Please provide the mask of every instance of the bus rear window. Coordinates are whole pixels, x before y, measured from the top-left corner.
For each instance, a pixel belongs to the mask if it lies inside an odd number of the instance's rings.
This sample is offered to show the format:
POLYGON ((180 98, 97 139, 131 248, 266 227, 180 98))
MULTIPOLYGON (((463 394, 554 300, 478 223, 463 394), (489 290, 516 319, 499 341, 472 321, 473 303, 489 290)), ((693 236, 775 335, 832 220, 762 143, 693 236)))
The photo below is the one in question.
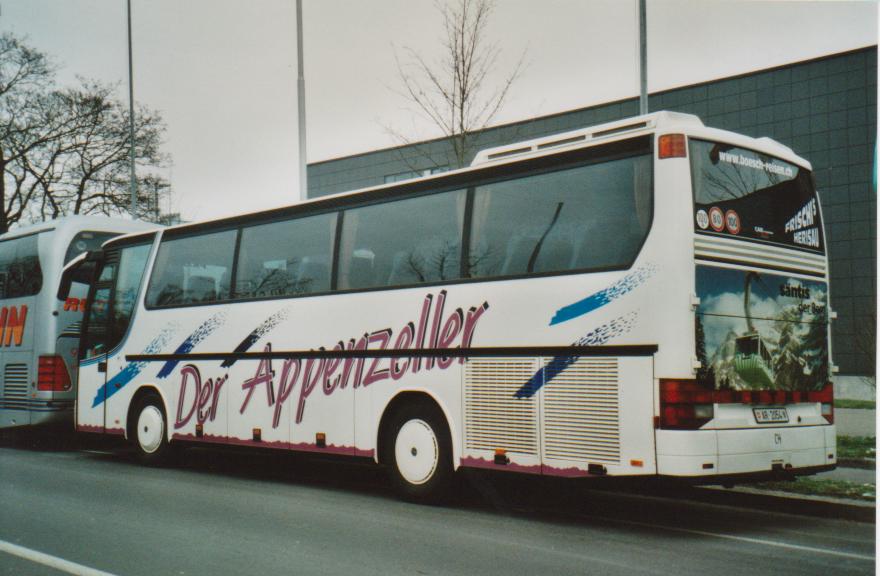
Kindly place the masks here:
POLYGON ((818 201, 811 173, 807 170, 779 159, 750 150, 713 142, 691 139, 689 144, 694 192, 694 228, 699 233, 755 239, 818 252, 824 252, 824 241, 818 201))
POLYGON ((23 297, 37 294, 42 286, 42 275, 38 253, 38 234, 31 235, 0 242, 0 299, 23 297))

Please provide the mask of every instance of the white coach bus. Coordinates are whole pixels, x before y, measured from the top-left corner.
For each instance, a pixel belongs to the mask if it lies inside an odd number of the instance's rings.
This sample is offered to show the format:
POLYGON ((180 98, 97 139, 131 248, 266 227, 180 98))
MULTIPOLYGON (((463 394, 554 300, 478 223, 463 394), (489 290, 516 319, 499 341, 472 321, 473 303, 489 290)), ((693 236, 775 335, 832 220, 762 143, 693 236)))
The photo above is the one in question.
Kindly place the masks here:
POLYGON ((104 241, 125 232, 139 231, 156 226, 125 220, 94 216, 72 216, 16 229, 0 236, 0 367, 2 378, 0 385, 0 428, 36 425, 65 424, 72 428, 75 393, 74 387, 79 331, 86 300, 87 285, 80 285, 62 300, 55 298, 63 266, 85 251, 98 249, 104 241))
POLYGON ((827 263, 820 208, 808 162, 778 143, 705 127, 695 116, 662 112, 480 152, 470 167, 417 180, 322 198, 286 208, 123 237, 89 258, 100 265, 92 290, 79 371, 77 430, 127 436, 144 461, 158 461, 178 442, 229 444, 368 457, 388 466, 396 485, 410 498, 432 498, 447 486, 455 468, 473 467, 569 477, 659 475, 725 484, 778 473, 809 474, 836 466, 830 373, 827 263))

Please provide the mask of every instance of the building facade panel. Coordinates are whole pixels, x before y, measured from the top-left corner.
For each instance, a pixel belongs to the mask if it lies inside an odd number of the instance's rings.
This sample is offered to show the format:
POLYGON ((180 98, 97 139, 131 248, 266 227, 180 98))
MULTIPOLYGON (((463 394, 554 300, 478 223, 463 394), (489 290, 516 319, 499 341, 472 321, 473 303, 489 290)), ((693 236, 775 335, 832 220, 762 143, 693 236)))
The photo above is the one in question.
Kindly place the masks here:
MULTIPOLYGON (((843 374, 866 374, 874 372, 873 346, 876 322, 876 190, 873 182, 877 127, 877 46, 649 95, 649 109, 679 111, 698 115, 705 124, 757 137, 768 136, 787 145, 812 162, 826 220, 832 285, 832 306, 840 314, 832 329, 835 360, 843 374)), ((456 155, 447 141, 440 139, 311 164, 308 168, 309 197, 316 197, 385 183, 390 176, 421 173, 457 167, 456 155)), ((638 115, 638 99, 628 99, 495 127, 473 136, 465 162, 469 163, 478 150, 638 115)))

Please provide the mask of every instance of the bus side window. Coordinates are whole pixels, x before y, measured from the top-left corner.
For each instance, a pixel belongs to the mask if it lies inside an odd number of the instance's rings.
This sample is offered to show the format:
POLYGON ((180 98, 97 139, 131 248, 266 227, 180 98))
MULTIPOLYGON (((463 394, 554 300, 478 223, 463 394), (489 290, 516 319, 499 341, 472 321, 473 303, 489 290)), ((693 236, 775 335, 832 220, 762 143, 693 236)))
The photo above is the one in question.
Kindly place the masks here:
POLYGON ((648 229, 651 218, 651 156, 642 155, 591 164, 476 187, 469 259, 469 275, 473 277, 511 276, 580 270, 619 268, 629 265, 635 257, 648 229))
POLYGON ((460 278, 460 258, 465 190, 456 190, 349 209, 345 212, 340 250, 339 289, 351 289, 390 286, 405 286, 460 278))
POLYGON ((328 264, 332 258, 337 216, 334 212, 244 227, 242 233, 234 298, 257 298, 296 295, 330 291, 330 268, 328 264))
POLYGON ((231 274, 237 230, 225 230, 224 231, 174 238, 164 239, 160 245, 146 297, 146 305, 151 306, 165 306, 220 301, 230 297, 231 274))

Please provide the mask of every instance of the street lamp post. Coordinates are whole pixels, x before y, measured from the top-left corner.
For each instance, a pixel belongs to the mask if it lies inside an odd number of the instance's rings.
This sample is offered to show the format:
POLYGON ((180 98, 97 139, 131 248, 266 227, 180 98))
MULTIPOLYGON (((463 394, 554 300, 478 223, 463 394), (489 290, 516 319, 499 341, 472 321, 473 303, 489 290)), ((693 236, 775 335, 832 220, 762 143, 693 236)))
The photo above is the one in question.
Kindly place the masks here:
POLYGON ((303 53, 302 0, 296 0, 297 42, 297 90, 298 112, 299 160, 299 201, 308 199, 307 186, 306 130, 305 103, 304 62, 303 53))
POLYGON ((640 75, 640 97, 639 104, 640 114, 648 114, 647 73, 647 36, 646 13, 646 0, 638 0, 639 6, 639 55, 640 59, 639 63, 640 75))
POLYGON ((128 70, 129 92, 129 128, 130 150, 130 215, 133 220, 137 220, 137 185, 135 169, 135 135, 134 112, 133 81, 132 35, 131 16, 131 0, 127 0, 128 47, 128 70))

